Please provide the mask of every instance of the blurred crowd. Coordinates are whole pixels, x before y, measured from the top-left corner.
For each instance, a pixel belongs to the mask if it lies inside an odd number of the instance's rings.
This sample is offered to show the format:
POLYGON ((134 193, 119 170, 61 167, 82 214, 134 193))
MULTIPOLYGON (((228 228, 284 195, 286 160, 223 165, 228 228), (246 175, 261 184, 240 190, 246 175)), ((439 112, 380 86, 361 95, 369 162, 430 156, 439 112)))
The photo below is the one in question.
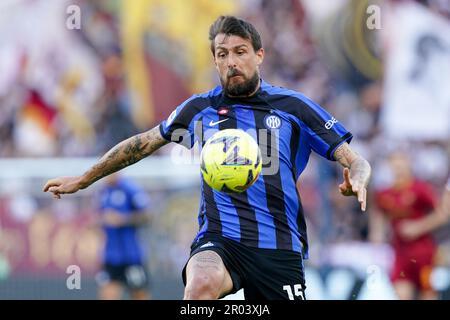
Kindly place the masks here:
MULTIPOLYGON (((0 158, 11 158, 99 156, 119 141, 158 124, 180 103, 194 92, 205 91, 218 83, 208 45, 207 35, 209 25, 219 14, 235 14, 252 22, 260 32, 266 52, 261 74, 268 82, 300 91, 325 107, 354 134, 353 147, 372 163, 373 175, 369 197, 369 215, 373 205, 372 192, 388 186, 394 177, 385 159, 395 150, 411 156, 414 173, 418 178, 431 184, 438 198, 450 172, 450 6, 446 0, 343 0, 339 1, 315 0, 231 0, 227 2, 142 0, 138 1, 33 1, 2 1, 0 14, 0 158), (80 7, 81 28, 72 30, 65 25, 70 14, 66 10, 72 3, 80 7)), ((357 201, 339 196, 337 185, 342 179, 340 168, 314 155, 298 184, 308 222, 312 265, 319 266, 327 260, 324 247, 333 244, 371 241, 368 214, 361 214, 357 201)), ((156 205, 154 209, 158 217, 150 228, 151 271, 178 275, 188 253, 188 247, 196 229, 197 194, 187 190, 149 190, 156 205)), ((0 194, 0 214, 6 214, 8 196, 0 194)), ((40 198, 32 207, 48 209, 52 205, 40 198)), ((450 240, 444 234, 439 240, 444 244, 450 240)))

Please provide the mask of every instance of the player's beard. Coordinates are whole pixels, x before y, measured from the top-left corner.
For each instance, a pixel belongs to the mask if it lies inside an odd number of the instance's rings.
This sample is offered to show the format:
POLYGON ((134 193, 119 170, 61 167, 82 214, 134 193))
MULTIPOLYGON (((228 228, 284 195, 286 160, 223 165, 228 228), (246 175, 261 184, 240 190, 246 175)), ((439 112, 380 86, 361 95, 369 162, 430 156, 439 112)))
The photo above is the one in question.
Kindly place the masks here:
POLYGON ((259 83, 260 78, 257 70, 250 79, 247 78, 241 73, 235 69, 231 69, 228 73, 225 81, 221 80, 222 86, 224 89, 226 95, 233 97, 246 97, 254 93, 259 83), (244 77, 244 81, 232 84, 230 82, 230 78, 237 75, 244 77))

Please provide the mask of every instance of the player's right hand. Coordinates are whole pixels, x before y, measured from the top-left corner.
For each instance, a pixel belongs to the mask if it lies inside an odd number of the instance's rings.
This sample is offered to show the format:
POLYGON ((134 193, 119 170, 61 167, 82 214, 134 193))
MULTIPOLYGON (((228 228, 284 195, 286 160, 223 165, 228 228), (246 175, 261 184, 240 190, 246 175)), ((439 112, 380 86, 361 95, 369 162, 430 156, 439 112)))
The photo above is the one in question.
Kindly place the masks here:
POLYGON ((60 194, 67 194, 74 193, 81 189, 80 177, 59 177, 61 178, 50 179, 45 185, 43 189, 44 192, 49 192, 53 193, 54 198, 59 199, 61 198, 60 194))

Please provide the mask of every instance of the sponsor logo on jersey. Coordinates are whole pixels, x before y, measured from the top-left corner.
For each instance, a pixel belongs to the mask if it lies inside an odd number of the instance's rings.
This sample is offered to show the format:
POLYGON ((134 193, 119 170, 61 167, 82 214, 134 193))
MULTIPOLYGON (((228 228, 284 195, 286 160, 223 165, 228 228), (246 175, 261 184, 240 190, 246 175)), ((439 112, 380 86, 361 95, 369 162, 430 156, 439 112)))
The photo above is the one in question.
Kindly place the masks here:
POLYGON ((329 130, 330 129, 332 128, 334 124, 338 122, 338 120, 333 117, 325 123, 325 128, 329 130))

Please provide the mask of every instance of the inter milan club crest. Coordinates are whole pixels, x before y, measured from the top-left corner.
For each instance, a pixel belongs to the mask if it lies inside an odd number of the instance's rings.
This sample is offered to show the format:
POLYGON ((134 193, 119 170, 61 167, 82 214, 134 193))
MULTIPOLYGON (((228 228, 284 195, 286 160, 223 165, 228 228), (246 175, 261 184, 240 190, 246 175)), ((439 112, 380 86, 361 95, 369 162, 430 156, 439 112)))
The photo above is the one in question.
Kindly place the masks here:
POLYGON ((280 117, 276 115, 272 114, 268 114, 270 115, 266 115, 264 119, 264 123, 267 129, 279 129, 281 125, 282 122, 280 117))

